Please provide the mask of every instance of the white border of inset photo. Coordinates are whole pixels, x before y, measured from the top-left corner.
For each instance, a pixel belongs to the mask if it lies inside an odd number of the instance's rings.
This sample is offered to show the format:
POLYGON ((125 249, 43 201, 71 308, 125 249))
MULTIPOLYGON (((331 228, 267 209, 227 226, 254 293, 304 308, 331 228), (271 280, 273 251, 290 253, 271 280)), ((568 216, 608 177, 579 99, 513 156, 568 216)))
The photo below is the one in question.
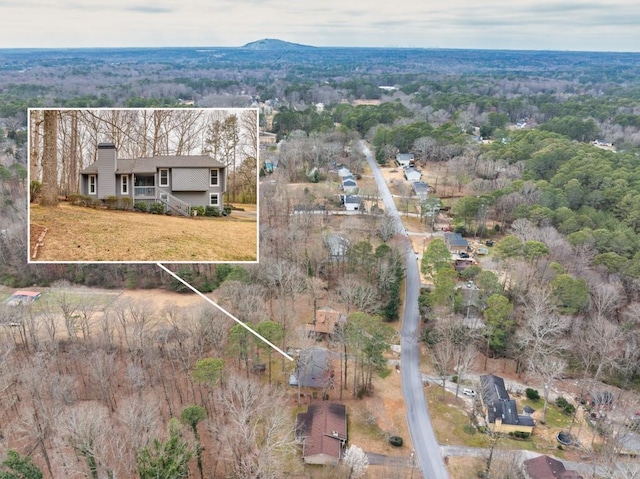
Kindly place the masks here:
POLYGON ((35 264, 58 263, 255 263, 259 261, 259 175, 258 108, 28 108, 29 191, 28 234, 28 262, 35 264), (56 182, 46 181, 55 176, 56 182))

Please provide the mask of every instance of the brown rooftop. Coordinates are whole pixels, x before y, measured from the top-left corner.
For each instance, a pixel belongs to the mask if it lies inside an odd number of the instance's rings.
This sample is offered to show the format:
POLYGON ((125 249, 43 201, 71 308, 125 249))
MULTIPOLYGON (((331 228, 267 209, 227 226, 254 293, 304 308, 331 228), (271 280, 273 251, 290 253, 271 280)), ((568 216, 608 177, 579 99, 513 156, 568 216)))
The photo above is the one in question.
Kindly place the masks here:
POLYGON ((318 309, 316 312, 316 320, 315 324, 307 324, 306 329, 310 332, 333 334, 335 331, 335 327, 337 323, 344 320, 344 315, 331 307, 326 306, 318 309))
POLYGON ((528 476, 532 479, 584 479, 575 471, 571 470, 567 470, 562 462, 556 459, 546 455, 543 455, 523 462, 528 476))
POLYGON ((297 414, 296 434, 304 442, 303 459, 308 463, 326 463, 327 459, 332 458, 338 461, 342 456, 342 450, 347 438, 346 408, 343 404, 326 402, 309 404, 307 413, 301 413, 297 414))

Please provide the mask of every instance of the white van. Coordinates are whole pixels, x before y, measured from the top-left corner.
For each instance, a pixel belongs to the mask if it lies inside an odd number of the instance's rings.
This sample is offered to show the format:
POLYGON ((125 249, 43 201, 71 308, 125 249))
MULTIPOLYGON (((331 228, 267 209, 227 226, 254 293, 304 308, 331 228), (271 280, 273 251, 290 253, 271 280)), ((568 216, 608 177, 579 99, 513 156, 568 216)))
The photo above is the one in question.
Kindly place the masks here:
POLYGON ((474 397, 476 396, 476 392, 472 389, 468 388, 463 388, 462 393, 467 396, 474 397))

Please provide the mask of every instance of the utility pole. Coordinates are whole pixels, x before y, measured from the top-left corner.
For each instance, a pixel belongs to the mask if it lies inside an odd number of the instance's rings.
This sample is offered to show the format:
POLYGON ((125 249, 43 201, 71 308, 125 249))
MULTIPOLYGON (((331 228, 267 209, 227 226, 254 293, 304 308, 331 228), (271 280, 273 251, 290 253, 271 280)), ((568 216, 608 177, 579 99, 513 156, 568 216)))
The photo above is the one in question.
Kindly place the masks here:
POLYGON ((416 451, 412 450, 410 456, 412 464, 411 470, 411 474, 410 479, 413 479, 413 476, 415 468, 415 452, 416 451))

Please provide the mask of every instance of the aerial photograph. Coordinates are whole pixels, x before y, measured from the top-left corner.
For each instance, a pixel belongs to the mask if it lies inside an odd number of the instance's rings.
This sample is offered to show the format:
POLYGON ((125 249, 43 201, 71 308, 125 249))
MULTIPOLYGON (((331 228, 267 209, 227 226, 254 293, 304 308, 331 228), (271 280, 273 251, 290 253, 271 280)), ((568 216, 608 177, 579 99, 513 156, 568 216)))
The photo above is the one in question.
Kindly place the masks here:
POLYGON ((0 3, 0 312, 0 479, 614 479, 640 478, 640 4, 626 0, 524 0, 520 2, 351 1, 122 1, 81 3, 34 1, 0 3))

